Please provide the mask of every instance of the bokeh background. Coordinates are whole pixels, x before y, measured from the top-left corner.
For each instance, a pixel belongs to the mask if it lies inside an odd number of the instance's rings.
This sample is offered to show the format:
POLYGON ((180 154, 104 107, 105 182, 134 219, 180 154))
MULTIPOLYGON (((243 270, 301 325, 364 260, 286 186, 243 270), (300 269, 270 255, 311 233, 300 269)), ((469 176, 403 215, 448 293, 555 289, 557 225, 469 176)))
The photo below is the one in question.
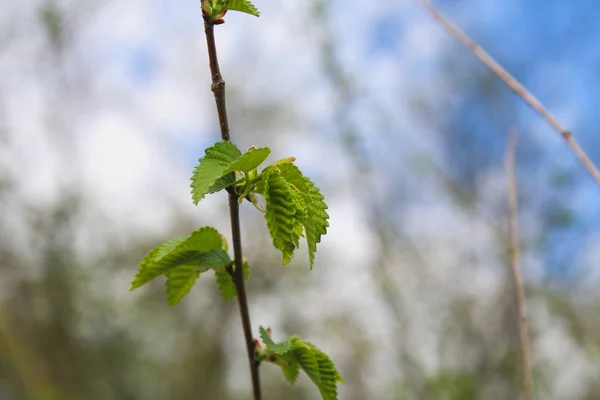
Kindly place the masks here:
MULTIPOLYGON (((340 399, 432 399, 520 399, 519 347, 507 261, 504 153, 509 129, 519 132, 518 168, 522 254, 530 318, 536 390, 539 399, 600 400, 600 190, 559 137, 478 61, 443 32, 414 1, 364 0, 255 1, 261 18, 230 12, 216 33, 235 143, 241 148, 270 145, 273 160, 294 155, 299 166, 320 185, 330 205, 331 227, 318 250, 315 268, 309 272, 304 250, 285 269, 270 243, 262 215, 247 203, 242 208, 244 250, 253 269, 248 289, 253 326, 272 326, 275 340, 296 332, 330 353, 346 380, 340 399)), ((205 147, 219 140, 199 0, 2 0, 0 15, 0 400, 200 399, 249 399, 249 374, 236 302, 222 302, 211 278, 203 275, 191 294, 176 308, 168 308, 161 280, 134 292, 127 291, 140 259, 156 244, 210 224, 230 236, 226 197, 222 192, 193 207, 189 192, 189 176, 205 147)), ((599 3, 595 1, 453 0, 434 3, 539 97, 576 136, 594 161, 600 165, 600 46, 599 3)), ((318 394, 305 376, 291 388, 276 367, 261 366, 265 399, 318 399, 318 394)))

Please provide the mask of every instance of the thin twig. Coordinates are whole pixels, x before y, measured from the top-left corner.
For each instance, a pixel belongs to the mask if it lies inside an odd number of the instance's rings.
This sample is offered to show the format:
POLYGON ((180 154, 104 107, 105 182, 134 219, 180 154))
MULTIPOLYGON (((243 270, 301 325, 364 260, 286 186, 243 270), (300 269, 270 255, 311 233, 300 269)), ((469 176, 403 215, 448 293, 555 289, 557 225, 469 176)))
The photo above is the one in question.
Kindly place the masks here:
POLYGON ((532 373, 531 348, 529 334, 522 275, 520 265, 519 237, 518 236, 518 214, 517 187, 515 170, 516 132, 511 132, 505 159, 505 166, 507 174, 507 195, 508 217, 509 255, 509 261, 514 288, 515 304, 518 316, 517 322, 518 326, 521 350, 522 370, 522 375, 524 395, 526 400, 534 400, 532 373))
MULTIPOLYGON (((249 362, 253 389, 253 396, 254 400, 261 400, 261 392, 259 374, 259 364, 255 359, 255 352, 249 311, 244 281, 242 255, 242 250, 238 195, 233 191, 229 191, 229 204, 234 254, 235 269, 233 275, 233 280, 236 286, 238 302, 249 362)), ((212 81, 211 90, 213 91, 217 108, 221 132, 222 139, 226 141, 230 140, 229 126, 226 108, 225 95, 225 83, 221 75, 219 67, 214 35, 214 24, 205 17, 205 31, 207 42, 212 81)))
POLYGON ((541 116, 547 121, 552 128, 564 138, 568 145, 591 175, 598 185, 600 185, 600 172, 589 158, 569 131, 562 127, 553 115, 542 105, 538 99, 534 96, 520 83, 488 54, 486 51, 440 13, 436 9, 428 0, 418 0, 421 4, 438 23, 451 35, 467 48, 487 67, 502 80, 518 95, 541 116))

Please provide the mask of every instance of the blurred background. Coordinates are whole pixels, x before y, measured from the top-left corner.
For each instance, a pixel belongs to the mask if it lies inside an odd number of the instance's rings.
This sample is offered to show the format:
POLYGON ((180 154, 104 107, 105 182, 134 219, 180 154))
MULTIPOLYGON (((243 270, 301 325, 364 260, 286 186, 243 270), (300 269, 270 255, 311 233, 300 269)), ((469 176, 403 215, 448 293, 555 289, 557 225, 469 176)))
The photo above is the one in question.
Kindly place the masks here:
MULTIPOLYGON (((300 251, 291 265, 282 268, 280 255, 272 248, 262 215, 247 203, 242 206, 244 252, 253 268, 248 288, 253 328, 271 326, 276 341, 296 332, 329 353, 346 379, 339 398, 352 399, 519 399, 521 390, 518 338, 507 259, 504 155, 509 129, 519 132, 518 167, 522 255, 531 327, 536 391, 539 399, 600 400, 600 190, 557 135, 468 52, 436 26, 416 1, 362 0, 255 1, 261 18, 230 12, 216 33, 234 140, 239 147, 271 146, 273 160, 294 155, 300 168, 322 188, 330 207, 331 227, 320 246, 313 271, 309 271, 305 251, 300 251)), ((248 399, 250 379, 236 302, 222 302, 211 277, 205 275, 178 307, 168 308, 161 279, 134 292, 128 291, 139 261, 154 245, 209 224, 230 236, 226 194, 220 193, 192 206, 188 179, 204 148, 220 138, 212 94, 199 0, 3 0, 0 15, 0 400, 201 399, 248 399)), ((458 0, 434 3, 529 88, 571 130, 595 163, 600 165, 600 47, 599 2, 458 0)), ((292 388, 275 366, 261 366, 264 399, 318 399, 318 393, 304 375, 292 388)))

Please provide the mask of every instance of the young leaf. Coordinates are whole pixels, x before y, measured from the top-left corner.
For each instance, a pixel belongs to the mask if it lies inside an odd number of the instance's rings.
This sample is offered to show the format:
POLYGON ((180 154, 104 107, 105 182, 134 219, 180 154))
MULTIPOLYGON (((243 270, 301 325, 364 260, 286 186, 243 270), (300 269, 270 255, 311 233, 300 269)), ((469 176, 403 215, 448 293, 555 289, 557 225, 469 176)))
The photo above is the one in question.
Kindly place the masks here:
MULTIPOLYGON (((306 177, 301 172, 298 167, 291 163, 283 163, 276 167, 270 166, 263 170, 263 175, 267 176, 279 172, 280 174, 289 185, 294 199, 294 232, 291 237, 296 249, 298 246, 299 236, 305 236, 307 241, 309 256, 310 267, 312 268, 317 245, 321 240, 321 236, 325 234, 329 225, 328 220, 329 216, 326 211, 327 207, 324 201, 324 198, 317 187, 306 177), (305 235, 302 234, 302 228, 304 229, 305 235)), ((267 187, 258 185, 264 178, 257 185, 257 191, 261 188, 264 192, 267 187)))
POLYGON ((242 12, 250 14, 259 17, 260 13, 256 7, 248 0, 229 0, 226 9, 229 10, 233 10, 242 12))
MULTIPOLYGON (((219 291, 221 295, 224 300, 229 300, 237 295, 237 290, 234 282, 232 277, 229 273, 225 268, 220 268, 218 269, 214 269, 216 281, 218 286, 219 291)), ((250 273, 250 268, 248 263, 244 261, 243 268, 244 280, 248 280, 250 273)))
MULTIPOLYGON (((182 238, 177 238, 166 242, 159 245, 156 252, 152 257, 152 261, 154 262, 159 260, 172 251, 183 242, 189 238, 185 237, 180 237, 182 238)), ((147 258, 151 255, 150 254, 141 262, 148 262, 147 258)))
POLYGON ((158 276, 166 273, 170 270, 182 265, 190 265, 201 271, 214 267, 220 267, 231 263, 229 256, 222 248, 223 244, 221 237, 217 230, 211 227, 204 227, 194 232, 190 237, 177 239, 166 242, 154 249, 144 258, 140 264, 140 268, 132 283, 131 290, 139 287, 158 276))
POLYGON ((275 343, 272 339, 267 331, 264 327, 260 326, 259 331, 260 336, 268 351, 280 356, 284 355, 293 349, 294 341, 299 339, 299 337, 295 335, 290 337, 284 341, 279 343, 275 343))
POLYGON ((201 252, 213 250, 223 249, 223 241, 221 236, 215 228, 209 226, 205 226, 192 233, 191 236, 181 243, 177 248, 180 250, 195 250, 201 252))
POLYGON ((320 381, 319 366, 317 358, 311 348, 302 341, 297 341, 294 349, 294 353, 297 359, 300 366, 313 382, 319 387, 321 382, 320 381))
POLYGON ((308 194, 309 202, 306 211, 306 217, 304 225, 309 255, 310 268, 312 269, 314 262, 314 257, 317 245, 321 240, 321 236, 326 234, 329 225, 328 221, 329 217, 328 213, 325 211, 328 207, 324 201, 324 197, 316 186, 306 177, 304 177, 305 183, 308 189, 308 194))
POLYGON ((334 364, 328 356, 311 343, 303 340, 297 335, 290 336, 284 341, 276 344, 272 339, 269 332, 260 325, 259 330, 260 336, 265 346, 266 350, 258 350, 261 355, 261 359, 272 362, 280 366, 287 380, 291 383, 295 382, 298 375, 299 369, 302 369, 316 385, 324 400, 337 400, 337 382, 343 382, 342 378, 338 372, 334 364))
POLYGON ((334 364, 327 355, 315 347, 313 347, 313 351, 317 359, 319 369, 320 383, 318 386, 320 392, 323 398, 327 400, 333 400, 337 399, 337 381, 343 382, 343 380, 339 374, 334 364))
POLYGON ((300 366, 307 374, 317 387, 321 395, 324 400, 337 400, 337 382, 343 382, 342 378, 338 372, 334 364, 328 356, 311 343, 298 340, 294 352, 298 359, 300 366))
POLYGON ((281 367, 285 377, 291 384, 294 384, 298 378, 300 367, 299 362, 294 359, 293 359, 288 362, 288 365, 282 365, 281 367))
POLYGON ((308 188, 304 176, 297 166, 291 163, 284 163, 277 167, 286 181, 290 183, 296 190, 306 196, 306 201, 308 204, 308 188))
POLYGON ((285 265, 290 261, 295 249, 295 243, 296 209, 294 198, 289 185, 276 169, 266 174, 265 179, 265 193, 266 208, 265 217, 270 234, 273 240, 274 247, 283 252, 283 264, 285 265))
POLYGON ((195 169, 192 178, 192 197, 195 205, 209 192, 214 189, 213 185, 215 185, 216 181, 224 175, 229 165, 243 155, 235 145, 228 141, 214 143, 216 144, 210 147, 205 150, 205 155, 199 160, 199 164, 195 169))
POLYGON ((143 285, 158 276, 165 274, 169 271, 179 266, 186 265, 193 266, 202 273, 211 268, 222 267, 231 263, 229 255, 222 249, 205 252, 176 249, 159 260, 154 262, 140 263, 141 267, 132 283, 131 291, 143 285))
POLYGON ((205 150, 206 157, 212 159, 221 161, 225 163, 229 164, 237 159, 242 156, 241 151, 234 144, 229 141, 222 141, 214 143, 214 145, 206 149, 205 150))
POLYGON ((237 292, 236 287, 230 274, 224 269, 214 269, 216 281, 219 291, 221 295, 224 300, 228 300, 236 296, 237 292))
POLYGON ((246 173, 258 167, 267 158, 270 153, 270 148, 257 148, 248 151, 239 158, 230 164, 228 168, 225 172, 227 173, 235 171, 242 171, 246 173))
POLYGON ((217 179, 207 190, 206 194, 211 194, 219 192, 221 190, 233 185, 236 181, 235 177, 235 173, 232 172, 225 175, 217 179))
POLYGON ((187 295, 195 283, 200 274, 197 267, 188 265, 183 265, 171 270, 166 273, 167 279, 165 285, 166 285, 167 301, 170 306, 174 306, 179 303, 184 296, 187 295))

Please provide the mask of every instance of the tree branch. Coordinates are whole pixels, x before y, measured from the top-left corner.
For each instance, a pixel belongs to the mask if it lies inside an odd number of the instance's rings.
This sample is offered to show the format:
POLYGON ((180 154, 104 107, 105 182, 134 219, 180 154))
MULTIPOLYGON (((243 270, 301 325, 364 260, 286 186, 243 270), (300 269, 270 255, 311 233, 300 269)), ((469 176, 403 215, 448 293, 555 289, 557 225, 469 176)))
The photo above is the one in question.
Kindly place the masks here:
POLYGON ((521 351, 523 388, 524 394, 526 400, 534 400, 531 354, 531 347, 529 335, 522 275, 520 267, 520 257, 518 231, 518 213, 517 188, 515 170, 516 132, 511 132, 508 146, 505 158, 505 166, 507 173, 507 196, 508 218, 509 254, 509 261, 514 288, 515 304, 518 316, 517 322, 519 333, 521 351))
MULTIPOLYGON (((254 345, 249 311, 244 281, 242 255, 241 231, 240 227, 238 195, 233 191, 228 191, 234 257, 235 269, 233 275, 233 280, 236 286, 238 302, 251 374, 254 400, 261 400, 261 393, 259 374, 259 364, 255 359, 254 345)), ((230 136, 225 97, 225 83, 220 73, 214 35, 214 24, 205 16, 204 20, 212 82, 211 89, 214 94, 219 120, 222 139, 226 141, 230 141, 230 136)))
POLYGON ((436 9, 428 0, 418 0, 421 4, 435 20, 441 26, 452 36, 471 51, 481 62, 503 81, 519 96, 542 117, 543 117, 554 130, 562 136, 568 145, 596 182, 600 186, 600 172, 589 158, 569 131, 562 127, 553 115, 520 83, 498 63, 482 48, 457 27, 448 20, 440 13, 436 9))

